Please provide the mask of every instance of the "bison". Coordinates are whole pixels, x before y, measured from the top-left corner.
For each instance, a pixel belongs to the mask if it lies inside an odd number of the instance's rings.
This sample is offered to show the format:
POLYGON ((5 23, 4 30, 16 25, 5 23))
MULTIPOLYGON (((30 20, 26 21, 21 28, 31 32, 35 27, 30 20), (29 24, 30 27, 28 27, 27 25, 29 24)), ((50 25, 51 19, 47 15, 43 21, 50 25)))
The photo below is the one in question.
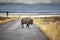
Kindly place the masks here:
POLYGON ((22 28, 24 28, 23 24, 26 24, 26 29, 27 27, 30 28, 29 25, 31 24, 32 26, 33 22, 33 19, 32 19, 28 17, 26 18, 22 18, 21 21, 22 28))

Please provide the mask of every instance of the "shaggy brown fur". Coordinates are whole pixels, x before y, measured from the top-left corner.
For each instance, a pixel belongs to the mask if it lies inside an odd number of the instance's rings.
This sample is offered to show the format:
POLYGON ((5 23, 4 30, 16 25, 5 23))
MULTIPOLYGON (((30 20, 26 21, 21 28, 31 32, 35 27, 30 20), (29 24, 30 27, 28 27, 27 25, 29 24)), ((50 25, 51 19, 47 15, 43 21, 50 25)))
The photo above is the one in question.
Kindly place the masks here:
POLYGON ((33 22, 33 19, 32 19, 28 17, 26 18, 22 18, 21 20, 22 28, 24 28, 23 24, 26 24, 26 29, 28 27, 29 28, 30 23, 32 26, 33 22))

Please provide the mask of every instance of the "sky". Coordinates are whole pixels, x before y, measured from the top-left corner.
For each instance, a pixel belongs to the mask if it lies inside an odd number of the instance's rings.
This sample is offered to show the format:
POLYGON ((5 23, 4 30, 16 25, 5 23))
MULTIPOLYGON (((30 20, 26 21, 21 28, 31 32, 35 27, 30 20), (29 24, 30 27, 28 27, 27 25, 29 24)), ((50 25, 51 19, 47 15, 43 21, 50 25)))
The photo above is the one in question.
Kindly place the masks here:
MULTIPOLYGON (((60 0, 0 0, 0 3, 22 3, 31 4, 42 3, 60 3, 60 0)), ((29 14, 29 13, 28 12, 28 14, 29 14)), ((36 12, 36 14, 37 14, 37 13, 36 12)), ((57 13, 56 12, 56 14, 57 14, 57 13)), ((59 12, 59 14, 60 14, 60 13, 59 12)))
POLYGON ((25 3, 30 4, 41 3, 60 3, 60 0, 0 0, 0 3, 12 3, 10 2, 15 3, 25 3))

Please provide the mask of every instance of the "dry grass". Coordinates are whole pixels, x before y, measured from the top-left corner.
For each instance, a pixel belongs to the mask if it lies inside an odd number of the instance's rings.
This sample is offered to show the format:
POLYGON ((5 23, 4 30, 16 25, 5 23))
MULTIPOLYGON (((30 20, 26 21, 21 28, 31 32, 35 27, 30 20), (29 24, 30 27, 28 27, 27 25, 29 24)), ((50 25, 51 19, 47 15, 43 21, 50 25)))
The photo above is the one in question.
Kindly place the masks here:
POLYGON ((16 17, 10 17, 8 18, 2 19, 0 20, 0 24, 3 24, 16 19, 16 17))
POLYGON ((60 40, 60 17, 40 17, 42 18, 37 18, 39 19, 34 18, 34 22, 37 26, 37 27, 41 29, 43 33, 44 32, 50 39, 51 40, 60 40))

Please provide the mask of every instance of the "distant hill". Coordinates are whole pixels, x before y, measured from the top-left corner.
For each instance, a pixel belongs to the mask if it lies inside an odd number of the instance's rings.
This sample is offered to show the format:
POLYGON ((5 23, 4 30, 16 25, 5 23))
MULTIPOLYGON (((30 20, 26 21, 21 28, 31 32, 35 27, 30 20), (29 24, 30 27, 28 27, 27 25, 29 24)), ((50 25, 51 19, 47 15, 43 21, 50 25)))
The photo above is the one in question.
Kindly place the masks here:
POLYGON ((41 13, 41 12, 43 13, 46 12, 44 13, 49 12, 59 12, 60 14, 60 4, 48 4, 44 3, 46 4, 42 3, 34 4, 30 4, 18 3, 0 3, 0 12, 4 12, 3 13, 8 11, 8 12, 12 13, 10 12, 15 13, 24 13, 22 12, 27 13, 41 13))

